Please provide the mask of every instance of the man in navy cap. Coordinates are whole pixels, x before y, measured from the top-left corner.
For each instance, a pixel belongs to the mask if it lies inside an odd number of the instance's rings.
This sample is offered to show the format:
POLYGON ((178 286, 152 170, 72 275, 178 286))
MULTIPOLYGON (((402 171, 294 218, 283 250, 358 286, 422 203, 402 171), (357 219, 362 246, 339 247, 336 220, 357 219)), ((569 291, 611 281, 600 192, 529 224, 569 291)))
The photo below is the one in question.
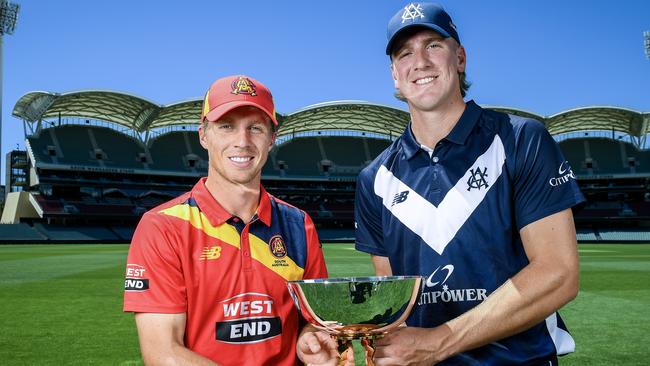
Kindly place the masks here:
POLYGON ((578 290, 578 260, 575 230, 571 208, 584 201, 570 166, 541 122, 483 109, 472 101, 465 102, 463 98, 469 86, 465 80, 466 54, 455 26, 447 12, 437 4, 411 3, 398 11, 389 23, 386 53, 391 58, 391 70, 398 97, 408 104, 411 121, 402 135, 359 174, 355 203, 356 249, 371 254, 377 275, 420 275, 425 278, 421 294, 406 325, 376 341, 375 365, 557 365, 557 356, 574 351, 575 344, 556 310, 576 297, 578 290))

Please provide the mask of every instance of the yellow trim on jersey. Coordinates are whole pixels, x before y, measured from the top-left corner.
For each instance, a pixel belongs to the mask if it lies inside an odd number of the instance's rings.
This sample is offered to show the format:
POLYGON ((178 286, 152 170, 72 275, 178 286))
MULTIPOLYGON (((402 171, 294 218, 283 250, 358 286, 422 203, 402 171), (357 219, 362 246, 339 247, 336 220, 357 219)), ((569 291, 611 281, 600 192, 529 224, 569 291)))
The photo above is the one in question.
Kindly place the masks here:
MULTIPOLYGON (((218 226, 212 226, 206 216, 196 207, 191 206, 187 204, 179 204, 160 211, 159 213, 178 218, 187 221, 194 227, 209 235, 237 248, 240 249, 240 235, 234 227, 226 223, 218 226)), ((267 243, 260 238, 254 235, 249 233, 249 242, 251 254, 251 258, 255 260, 288 281, 293 280, 302 280, 304 273, 304 269, 299 266, 288 256, 281 258, 276 258, 271 252, 267 243)))
POLYGON ((206 216, 196 207, 191 206, 187 204, 179 204, 160 211, 159 213, 179 218, 189 222, 194 227, 202 231, 208 235, 222 241, 239 249, 240 247, 240 235, 234 227, 225 223, 218 226, 212 226, 206 216))
POLYGON ((304 273, 304 269, 297 265, 289 256, 285 256, 282 258, 277 258, 271 254, 268 243, 253 234, 249 234, 249 240, 251 253, 251 257, 256 260, 288 281, 293 280, 302 280, 304 273))

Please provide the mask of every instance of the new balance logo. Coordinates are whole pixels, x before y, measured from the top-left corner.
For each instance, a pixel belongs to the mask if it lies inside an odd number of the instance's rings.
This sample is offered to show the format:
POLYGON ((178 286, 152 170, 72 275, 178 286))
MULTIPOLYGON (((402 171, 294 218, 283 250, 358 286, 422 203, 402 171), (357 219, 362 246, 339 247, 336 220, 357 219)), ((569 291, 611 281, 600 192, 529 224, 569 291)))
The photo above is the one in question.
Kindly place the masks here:
POLYGON ((471 169, 470 172, 471 174, 467 182, 468 186, 467 191, 469 191, 473 188, 479 189, 482 188, 488 188, 489 186, 486 180, 487 176, 488 178, 487 171, 487 167, 484 167, 483 171, 478 167, 475 169, 471 169))
POLYGON ((221 253, 221 246, 216 246, 208 247, 204 247, 202 253, 200 257, 200 260, 212 260, 217 259, 220 257, 221 253))
POLYGON ((406 200, 409 193, 409 191, 403 191, 396 194, 393 199, 391 206, 404 202, 406 200))

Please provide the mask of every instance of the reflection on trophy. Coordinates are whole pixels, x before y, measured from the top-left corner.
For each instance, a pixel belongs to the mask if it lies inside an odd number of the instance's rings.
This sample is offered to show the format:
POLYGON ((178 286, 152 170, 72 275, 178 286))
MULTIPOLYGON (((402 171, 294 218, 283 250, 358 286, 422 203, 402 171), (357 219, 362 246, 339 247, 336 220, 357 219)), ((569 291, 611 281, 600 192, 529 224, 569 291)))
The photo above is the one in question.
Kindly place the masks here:
POLYGON ((288 286, 295 303, 303 317, 316 328, 328 332, 338 343, 339 353, 346 352, 353 339, 360 339, 367 352, 367 365, 374 365, 372 358, 374 351, 373 340, 380 338, 387 332, 405 322, 417 298, 421 285, 422 278, 418 276, 389 276, 385 277, 368 277, 319 279, 296 281, 289 281, 288 286))

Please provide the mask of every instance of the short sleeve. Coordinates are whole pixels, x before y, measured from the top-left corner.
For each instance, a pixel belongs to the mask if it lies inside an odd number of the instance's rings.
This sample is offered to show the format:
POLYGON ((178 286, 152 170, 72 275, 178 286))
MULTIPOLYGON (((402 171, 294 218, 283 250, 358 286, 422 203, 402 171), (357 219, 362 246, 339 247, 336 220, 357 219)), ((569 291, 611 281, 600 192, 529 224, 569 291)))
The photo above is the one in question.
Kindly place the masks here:
POLYGON ((174 243, 178 242, 177 238, 155 214, 146 213, 142 218, 135 231, 129 250, 127 261, 125 277, 124 312, 180 313, 186 312, 187 308, 186 288, 180 258, 174 248, 174 243))
POLYGON ((384 237, 381 222, 381 211, 383 206, 374 192, 374 177, 373 170, 364 169, 358 176, 355 197, 355 208, 354 212, 355 218, 355 248, 360 251, 375 255, 386 256, 383 240, 384 237))
POLYGON ((307 258, 305 271, 303 277, 305 279, 327 278, 328 274, 320 242, 313 222, 309 215, 305 213, 304 215, 305 219, 305 230, 307 241, 307 258))
POLYGON ((515 145, 516 153, 514 181, 515 207, 516 224, 518 230, 533 222, 576 205, 585 200, 578 186, 574 172, 558 146, 541 122, 533 120, 524 120, 515 127, 515 145))

